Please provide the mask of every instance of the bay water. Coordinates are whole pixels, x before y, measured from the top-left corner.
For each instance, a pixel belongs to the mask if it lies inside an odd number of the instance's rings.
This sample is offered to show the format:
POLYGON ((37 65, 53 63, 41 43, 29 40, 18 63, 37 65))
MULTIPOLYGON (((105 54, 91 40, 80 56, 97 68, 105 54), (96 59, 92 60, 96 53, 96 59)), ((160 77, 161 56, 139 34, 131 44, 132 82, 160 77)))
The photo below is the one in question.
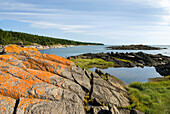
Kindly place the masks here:
POLYGON ((40 50, 41 53, 52 54, 53 54, 64 57, 73 56, 86 53, 96 53, 105 52, 103 53, 110 52, 121 52, 119 53, 124 52, 122 53, 129 52, 141 52, 141 51, 145 53, 152 54, 160 54, 158 53, 165 55, 170 56, 170 45, 152 45, 152 46, 164 48, 168 48, 167 49, 157 50, 107 50, 106 47, 110 46, 108 45, 100 45, 96 46, 92 45, 94 46, 79 46, 64 48, 56 48, 45 50, 40 50))

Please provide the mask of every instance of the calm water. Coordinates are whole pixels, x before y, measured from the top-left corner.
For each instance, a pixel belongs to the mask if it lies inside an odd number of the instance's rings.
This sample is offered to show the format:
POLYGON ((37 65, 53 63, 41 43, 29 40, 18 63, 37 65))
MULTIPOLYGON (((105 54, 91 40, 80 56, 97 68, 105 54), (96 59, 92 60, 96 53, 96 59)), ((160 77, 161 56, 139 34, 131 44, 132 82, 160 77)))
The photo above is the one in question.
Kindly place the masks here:
POLYGON ((55 54, 56 55, 65 57, 79 55, 79 54, 90 53, 108 52, 138 52, 140 51, 151 54, 158 54, 160 53, 164 55, 170 56, 170 45, 166 45, 156 46, 159 47, 167 48, 169 49, 157 50, 106 50, 106 47, 109 45, 105 45, 103 46, 81 46, 77 47, 61 48, 57 48, 46 50, 40 50, 41 53, 51 54, 55 54))
MULTIPOLYGON (((148 80, 148 78, 161 77, 159 74, 160 73, 157 73, 154 67, 147 67, 143 68, 137 67, 133 67, 135 68, 115 68, 101 69, 106 73, 108 73, 118 78, 123 81, 127 84, 131 84, 129 83, 137 81, 142 82, 147 82, 148 80)), ((88 69, 91 71, 95 71, 96 68, 90 68, 92 69, 88 69)))
MULTIPOLYGON (((141 51, 150 54, 160 54, 158 53, 165 55, 170 56, 170 45, 163 45, 157 46, 159 45, 153 45, 155 46, 164 48, 168 48, 169 49, 157 50, 106 50, 106 46, 107 48, 106 44, 105 46, 82 46, 76 47, 62 48, 58 48, 46 50, 40 50, 41 53, 51 54, 55 54, 56 55, 65 57, 78 55, 80 54, 89 53, 110 52, 137 52, 141 51)), ((159 77, 161 76, 156 72, 156 71, 154 67, 148 67, 142 68, 136 67, 134 68, 111 68, 105 69, 102 71, 109 73, 114 76, 122 80, 128 84, 131 82, 138 81, 143 82, 147 82, 148 80, 148 78, 159 77)), ((92 70, 93 72, 95 68, 93 68, 92 70)))

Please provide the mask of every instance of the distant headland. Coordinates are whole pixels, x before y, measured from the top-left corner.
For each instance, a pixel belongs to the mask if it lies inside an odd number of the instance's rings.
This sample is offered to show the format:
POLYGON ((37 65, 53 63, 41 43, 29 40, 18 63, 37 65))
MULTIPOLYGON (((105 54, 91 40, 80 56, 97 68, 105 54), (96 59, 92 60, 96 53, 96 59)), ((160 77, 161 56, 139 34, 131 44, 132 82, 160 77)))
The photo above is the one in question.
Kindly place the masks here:
POLYGON ((5 31, 1 29, 0 30, 0 44, 2 45, 13 44, 17 44, 21 42, 24 44, 22 45, 31 45, 35 43, 36 44, 44 46, 48 46, 52 45, 50 46, 57 45, 105 45, 101 43, 99 43, 83 42, 70 40, 57 38, 50 37, 44 36, 35 35, 26 33, 18 32, 9 31, 5 31))

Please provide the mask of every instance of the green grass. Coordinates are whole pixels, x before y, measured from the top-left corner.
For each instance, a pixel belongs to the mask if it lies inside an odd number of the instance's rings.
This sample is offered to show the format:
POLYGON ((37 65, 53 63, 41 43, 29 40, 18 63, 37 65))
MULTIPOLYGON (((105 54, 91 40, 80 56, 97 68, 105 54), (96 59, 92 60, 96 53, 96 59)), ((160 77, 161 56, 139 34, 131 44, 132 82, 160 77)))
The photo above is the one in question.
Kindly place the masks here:
POLYGON ((100 68, 104 68, 113 67, 114 65, 114 63, 112 62, 108 62, 102 59, 99 59, 95 58, 93 59, 74 59, 70 60, 73 61, 77 66, 78 64, 81 68, 85 68, 87 70, 90 68, 94 68, 95 67, 100 68))
POLYGON ((116 59, 120 61, 132 63, 132 61, 123 59, 117 58, 116 59))
POLYGON ((168 79, 166 80, 165 80, 157 82, 150 82, 144 83, 138 82, 134 82, 130 84, 128 90, 132 104, 132 105, 127 108, 129 108, 134 107, 139 110, 146 113, 147 114, 169 114, 170 112, 170 80, 168 79))

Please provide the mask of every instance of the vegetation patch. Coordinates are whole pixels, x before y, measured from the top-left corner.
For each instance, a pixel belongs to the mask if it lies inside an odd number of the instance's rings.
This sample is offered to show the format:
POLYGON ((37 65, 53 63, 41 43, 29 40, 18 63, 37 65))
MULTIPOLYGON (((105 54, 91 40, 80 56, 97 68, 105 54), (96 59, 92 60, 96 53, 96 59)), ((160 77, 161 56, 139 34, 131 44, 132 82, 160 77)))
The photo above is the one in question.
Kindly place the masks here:
POLYGON ((103 74, 101 75, 102 79, 107 81, 108 79, 108 75, 103 74))
POLYGON ((132 105, 127 108, 135 108, 141 111, 146 113, 147 114, 166 114, 170 113, 170 82, 169 78, 167 78, 162 81, 152 82, 143 83, 139 82, 134 82, 129 85, 128 91, 130 95, 130 100, 131 98, 132 105))
POLYGON ((132 63, 132 61, 123 59, 117 58, 116 59, 120 61, 132 63))
POLYGON ((104 68, 113 67, 114 65, 114 63, 112 62, 108 62, 102 59, 95 58, 93 59, 72 59, 71 61, 75 62, 74 63, 82 68, 86 69, 87 70, 90 68, 94 68, 95 67, 100 68, 104 68))

